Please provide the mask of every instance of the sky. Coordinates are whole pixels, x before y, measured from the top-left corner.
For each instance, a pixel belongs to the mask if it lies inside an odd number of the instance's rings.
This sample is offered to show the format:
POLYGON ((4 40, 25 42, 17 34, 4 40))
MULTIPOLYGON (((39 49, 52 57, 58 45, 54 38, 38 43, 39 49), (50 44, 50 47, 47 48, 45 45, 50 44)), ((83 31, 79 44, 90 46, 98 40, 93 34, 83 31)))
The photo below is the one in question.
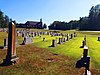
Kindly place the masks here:
POLYGON ((62 21, 69 22, 71 20, 79 20, 80 17, 84 17, 89 15, 89 10, 90 10, 92 6, 94 6, 98 4, 100 4, 100 0, 0 0, 0 8, 2 12, 3 10, 5 16, 6 15, 10 17, 8 18, 13 18, 11 19, 16 20, 17 23, 25 23, 27 21, 40 21, 41 17, 44 24, 45 22, 48 26, 49 25, 55 21, 62 21))

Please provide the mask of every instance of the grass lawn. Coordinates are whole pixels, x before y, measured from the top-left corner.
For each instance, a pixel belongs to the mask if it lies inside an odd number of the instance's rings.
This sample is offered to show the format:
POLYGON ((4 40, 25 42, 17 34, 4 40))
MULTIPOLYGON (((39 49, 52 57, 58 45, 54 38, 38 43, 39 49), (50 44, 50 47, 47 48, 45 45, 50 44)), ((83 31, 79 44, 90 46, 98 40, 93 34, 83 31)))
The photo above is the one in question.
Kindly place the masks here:
MULTIPOLYGON (((52 43, 52 39, 56 39, 57 43, 58 42, 59 36, 55 37, 53 37, 46 35, 41 35, 41 37, 37 36, 33 38, 33 44, 25 45, 24 45, 17 47, 17 55, 19 58, 19 60, 17 64, 9 66, 0 66, 0 75, 82 75, 82 74, 84 70, 83 68, 79 69, 75 68, 75 65, 76 61, 80 59, 83 54, 83 48, 80 48, 81 44, 82 46, 82 41, 85 35, 87 36, 87 41, 86 45, 88 46, 89 50, 90 62, 90 69, 92 73, 92 75, 100 75, 100 42, 98 41, 97 40, 98 35, 100 35, 100 33, 96 32, 84 32, 76 31, 78 35, 78 37, 76 37, 60 45, 58 43, 56 47, 49 47, 52 43), (43 40, 43 37, 45 37, 45 41, 41 41, 43 40)), ((6 49, 0 49, 0 62, 1 64, 3 60, 6 56, 6 49)), ((0 32, 0 46, 3 46, 3 39, 7 37, 7 33, 3 32, 0 32)), ((21 44, 23 39, 20 35, 18 38, 18 43, 21 44)), ((59 31, 62 33, 72 33, 75 31, 59 31)))

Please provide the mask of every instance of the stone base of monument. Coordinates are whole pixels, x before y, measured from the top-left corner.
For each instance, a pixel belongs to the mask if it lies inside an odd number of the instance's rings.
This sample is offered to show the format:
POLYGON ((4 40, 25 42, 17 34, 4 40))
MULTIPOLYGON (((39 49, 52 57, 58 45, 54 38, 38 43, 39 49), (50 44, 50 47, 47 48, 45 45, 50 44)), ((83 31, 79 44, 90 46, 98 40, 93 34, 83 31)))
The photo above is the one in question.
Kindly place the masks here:
POLYGON ((13 65, 18 62, 18 59, 20 59, 16 56, 11 57, 11 58, 7 56, 6 55, 6 59, 3 59, 3 66, 12 65, 13 65))
POLYGON ((91 75, 91 72, 87 70, 87 74, 85 73, 82 75, 91 75))

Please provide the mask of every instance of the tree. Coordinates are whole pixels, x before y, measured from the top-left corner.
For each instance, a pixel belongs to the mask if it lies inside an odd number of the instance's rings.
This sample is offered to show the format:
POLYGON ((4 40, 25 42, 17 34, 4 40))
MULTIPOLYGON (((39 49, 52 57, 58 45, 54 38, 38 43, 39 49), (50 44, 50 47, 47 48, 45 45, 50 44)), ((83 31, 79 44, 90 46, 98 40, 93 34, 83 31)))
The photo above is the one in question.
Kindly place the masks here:
POLYGON ((90 10, 89 15, 88 17, 84 17, 80 18, 79 22, 80 26, 80 30, 100 30, 100 5, 95 5, 97 6, 92 6, 90 10))
POLYGON ((48 26, 50 28, 48 29, 60 30, 66 30, 70 28, 67 26, 67 22, 54 21, 53 23, 48 26))
POLYGON ((100 17, 99 19, 100 15, 100 4, 95 6, 93 6, 90 10, 89 15, 90 21, 89 19, 89 24, 91 28, 91 30, 100 30, 100 17))
POLYGON ((47 25, 45 23, 43 26, 43 29, 46 29, 47 27, 47 25))
POLYGON ((0 9, 0 28, 6 28, 9 24, 9 17, 6 15, 4 16, 2 11, 0 9))
POLYGON ((4 18, 4 27, 8 27, 9 23, 9 18, 6 14, 4 18))
POLYGON ((4 23, 4 20, 3 13, 0 9, 0 27, 2 27, 4 23))

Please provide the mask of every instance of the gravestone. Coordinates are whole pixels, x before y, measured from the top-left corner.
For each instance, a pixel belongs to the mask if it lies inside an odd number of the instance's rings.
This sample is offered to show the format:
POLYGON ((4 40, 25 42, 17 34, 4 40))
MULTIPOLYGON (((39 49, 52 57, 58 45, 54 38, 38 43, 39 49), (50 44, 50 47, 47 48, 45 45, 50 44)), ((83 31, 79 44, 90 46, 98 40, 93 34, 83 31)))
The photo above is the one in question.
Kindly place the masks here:
POLYGON ((84 39, 86 42, 86 36, 85 34, 84 39))
POLYGON ((31 34, 32 38, 33 37, 35 36, 33 31, 31 34))
POLYGON ((61 34, 62 38, 64 37, 64 34, 61 34))
POLYGON ((38 32, 37 35, 40 36, 40 32, 38 32))
POLYGON ((52 33, 51 36, 52 38, 54 35, 54 33, 52 33))
POLYGON ((84 39, 82 42, 82 46, 83 48, 86 44, 86 41, 84 39))
POLYGON ((20 36, 18 34, 20 33, 17 33, 17 36, 20 36))
POLYGON ((25 37, 26 36, 25 33, 22 33, 22 37, 25 37))
POLYGON ((17 31, 17 36, 20 36, 21 35, 20 31, 17 31))
POLYGON ((45 41, 45 38, 43 38, 43 41, 45 41))
POLYGON ((86 70, 85 68, 85 72, 84 75, 88 75, 88 72, 92 73, 89 71, 90 59, 90 57, 88 55, 88 47, 84 46, 83 54, 83 58, 86 70))
POLYGON ((74 37, 77 37, 77 35, 75 31, 74 33, 74 37))
POLYGON ((81 59, 77 61, 76 65, 76 69, 77 68, 85 67, 85 70, 84 75, 91 75, 91 72, 89 71, 90 61, 90 57, 88 55, 88 47, 84 46, 83 53, 83 55, 81 59))
POLYGON ((56 40, 53 39, 52 42, 52 47, 56 47, 56 40))
POLYGON ((59 38, 58 44, 62 44, 63 43, 62 38, 59 38))
POLYGON ((100 41, 100 36, 98 36, 98 41, 100 41))
POLYGON ((27 44, 32 44, 33 42, 32 37, 24 37, 24 40, 22 44, 24 45, 27 44))
POLYGON ((16 38, 16 31, 15 27, 16 25, 12 22, 9 23, 9 27, 8 40, 8 48, 7 52, 6 59, 3 60, 3 62, 6 66, 7 65, 15 64, 18 59, 17 55, 16 54, 16 46, 15 42, 16 38))
POLYGON ((72 39, 73 38, 73 34, 70 34, 70 39, 72 39))
POLYGON ((48 32, 48 35, 50 35, 50 32, 48 32))
POLYGON ((67 39, 63 38, 63 42, 66 42, 66 40, 67 39))
POLYGON ((35 31, 34 36, 37 36, 37 33, 35 31))
POLYGON ((67 35, 66 40, 67 41, 69 41, 69 35, 67 35))
POLYGON ((5 38, 4 41, 4 48, 7 48, 8 46, 8 38, 5 38))

